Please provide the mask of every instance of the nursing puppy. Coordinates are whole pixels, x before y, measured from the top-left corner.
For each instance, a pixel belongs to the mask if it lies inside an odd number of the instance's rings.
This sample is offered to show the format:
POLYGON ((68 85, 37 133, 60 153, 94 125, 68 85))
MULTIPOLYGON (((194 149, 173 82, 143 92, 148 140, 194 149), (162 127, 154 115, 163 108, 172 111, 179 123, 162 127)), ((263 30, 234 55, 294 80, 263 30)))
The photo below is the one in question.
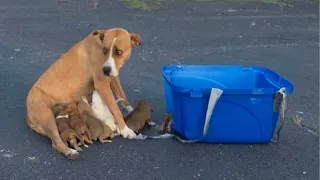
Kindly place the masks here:
POLYGON ((71 102, 73 103, 68 104, 66 109, 69 114, 70 123, 70 127, 75 130, 75 131, 80 138, 85 142, 91 144, 93 143, 91 139, 91 135, 89 130, 84 119, 82 118, 80 114, 76 103, 75 102, 71 102))
POLYGON ((56 122, 60 136, 65 144, 68 145, 68 143, 74 148, 78 151, 82 151, 82 149, 78 146, 83 144, 85 144, 84 143, 74 130, 70 128, 69 124, 70 122, 68 113, 66 110, 66 106, 62 105, 56 105, 53 107, 53 111, 56 117, 56 122))
POLYGON ((154 126, 155 124, 151 119, 151 114, 152 112, 151 105, 145 102, 145 101, 139 100, 141 101, 138 101, 135 109, 126 117, 125 116, 125 121, 128 127, 137 133, 147 124, 151 126, 154 126))
POLYGON ((122 114, 114 98, 113 92, 117 98, 121 98, 126 101, 122 104, 128 112, 133 110, 129 103, 127 98, 122 88, 119 77, 119 71, 121 68, 130 57, 133 48, 141 44, 140 36, 121 28, 113 28, 105 30, 95 30, 82 40, 76 44, 50 66, 31 88, 26 99, 27 113, 27 122, 29 127, 36 132, 51 139, 52 147, 70 159, 77 159, 79 154, 74 150, 67 147, 63 142, 59 134, 52 110, 52 106, 56 104, 70 103, 74 101, 73 96, 78 95, 88 94, 96 89, 99 93, 104 103, 113 115, 120 130, 120 133, 124 138, 135 139, 136 135, 132 130, 128 128, 124 121, 122 114))
POLYGON ((78 108, 81 116, 86 122, 86 124, 91 134, 91 139, 93 140, 97 140, 98 138, 101 143, 111 142, 111 140, 105 140, 108 138, 112 138, 117 135, 119 134, 112 132, 111 128, 96 117, 95 116, 85 96, 82 96, 81 99, 80 103, 79 101, 78 108))

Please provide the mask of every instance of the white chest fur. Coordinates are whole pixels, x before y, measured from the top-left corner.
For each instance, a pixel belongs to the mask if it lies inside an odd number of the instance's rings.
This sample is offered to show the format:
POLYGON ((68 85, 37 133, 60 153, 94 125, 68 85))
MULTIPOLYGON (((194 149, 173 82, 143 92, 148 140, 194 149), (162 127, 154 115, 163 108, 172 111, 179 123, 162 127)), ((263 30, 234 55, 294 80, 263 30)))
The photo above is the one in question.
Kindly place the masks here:
POLYGON ((104 104, 102 99, 98 92, 95 90, 93 93, 92 100, 92 104, 91 106, 97 118, 98 118, 112 129, 113 132, 116 132, 116 127, 115 120, 112 114, 107 106, 107 105, 104 104))

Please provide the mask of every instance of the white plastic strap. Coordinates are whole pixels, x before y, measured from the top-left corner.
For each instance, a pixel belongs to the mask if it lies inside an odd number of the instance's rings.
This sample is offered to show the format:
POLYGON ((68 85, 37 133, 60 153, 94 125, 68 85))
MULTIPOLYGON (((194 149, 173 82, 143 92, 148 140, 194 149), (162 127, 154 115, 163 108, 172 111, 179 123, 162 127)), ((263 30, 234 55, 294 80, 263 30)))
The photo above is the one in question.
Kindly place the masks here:
POLYGON ((287 107, 287 103, 286 100, 287 96, 285 90, 285 88, 281 88, 278 92, 282 94, 281 110, 281 118, 284 119, 285 117, 285 112, 287 107))
POLYGON ((276 93, 280 93, 282 96, 281 107, 280 105, 281 109, 280 115, 281 117, 280 122, 278 127, 275 131, 275 132, 277 136, 275 140, 275 138, 274 136, 271 140, 271 142, 276 142, 278 141, 280 137, 280 133, 282 129, 284 123, 285 117, 285 113, 287 106, 287 97, 285 88, 280 88, 278 92, 276 93))

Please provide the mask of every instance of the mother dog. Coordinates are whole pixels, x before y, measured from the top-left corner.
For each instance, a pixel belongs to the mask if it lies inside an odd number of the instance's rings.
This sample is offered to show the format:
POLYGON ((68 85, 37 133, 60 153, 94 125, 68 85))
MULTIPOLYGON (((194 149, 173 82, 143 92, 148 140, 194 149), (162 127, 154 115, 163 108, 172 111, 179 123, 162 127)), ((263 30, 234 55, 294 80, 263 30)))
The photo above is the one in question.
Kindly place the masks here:
POLYGON ((114 28, 105 30, 96 30, 91 33, 85 38, 74 46, 47 69, 45 73, 40 77, 30 90, 26 100, 27 112, 27 122, 30 128, 40 134, 51 138, 53 148, 62 153, 69 159, 76 159, 78 156, 78 152, 66 146, 60 138, 54 116, 52 110, 52 106, 59 103, 68 103, 74 100, 74 98, 84 94, 92 93, 94 89, 98 91, 102 99, 113 115, 119 127, 121 135, 125 138, 133 139, 136 138, 136 134, 126 126, 121 112, 112 93, 114 92, 116 96, 125 100, 123 105, 129 112, 133 110, 129 103, 123 90, 118 76, 120 69, 124 64, 130 58, 131 54, 132 48, 141 44, 140 36, 136 34, 130 33, 126 30, 121 28, 114 28))

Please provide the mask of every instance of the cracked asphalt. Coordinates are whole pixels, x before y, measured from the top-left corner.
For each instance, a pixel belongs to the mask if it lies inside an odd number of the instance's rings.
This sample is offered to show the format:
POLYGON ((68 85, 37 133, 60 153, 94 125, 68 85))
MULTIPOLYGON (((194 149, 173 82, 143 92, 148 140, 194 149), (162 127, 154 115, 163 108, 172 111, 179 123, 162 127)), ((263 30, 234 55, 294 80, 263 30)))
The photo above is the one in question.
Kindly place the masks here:
POLYGON ((313 180, 319 178, 319 136, 309 131, 319 132, 319 45, 319 2, 314 0, 304 1, 289 1, 291 6, 283 6, 254 2, 219 2, 169 1, 168 6, 155 12, 143 11, 126 8, 124 1, 100 1, 96 9, 92 8, 91 1, 66 0, 62 1, 18 0, 1 0, 0 5, 0 98, 0 175, 2 180, 45 179, 51 180, 64 179, 221 179, 294 179, 313 180), (261 65, 272 69, 288 79, 295 85, 294 93, 289 96, 287 117, 294 117, 299 110, 304 113, 302 124, 307 128, 299 127, 287 121, 281 133, 281 142, 257 145, 183 144, 172 139, 135 141, 117 138, 110 144, 95 143, 81 153, 78 161, 69 161, 52 149, 49 139, 32 132, 25 123, 25 99, 29 89, 46 68, 63 53, 93 30, 93 29, 122 27, 142 36, 142 46, 134 49, 131 59, 125 66, 120 74, 123 86, 131 102, 143 98, 149 101, 155 109, 153 119, 159 122, 163 118, 165 111, 163 80, 161 73, 162 66, 169 64, 224 64, 261 65))

